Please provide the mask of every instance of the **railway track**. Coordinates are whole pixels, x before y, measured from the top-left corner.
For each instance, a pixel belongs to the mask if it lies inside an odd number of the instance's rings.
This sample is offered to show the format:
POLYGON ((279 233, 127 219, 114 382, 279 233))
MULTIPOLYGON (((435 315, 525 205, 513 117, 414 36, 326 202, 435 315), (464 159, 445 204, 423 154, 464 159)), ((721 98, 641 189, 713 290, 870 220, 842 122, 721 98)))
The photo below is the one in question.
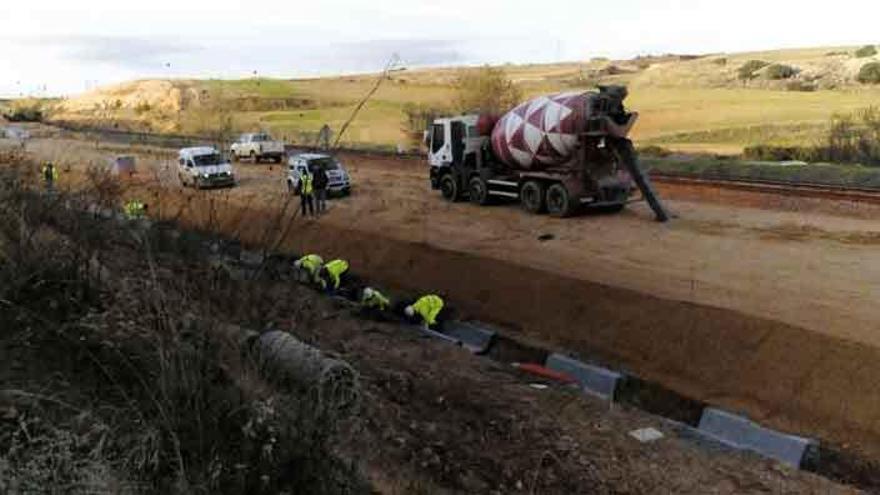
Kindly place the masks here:
POLYGON ((650 176, 655 183, 666 184, 674 184, 709 187, 791 196, 872 203, 880 204, 880 188, 864 188, 806 182, 778 181, 755 179, 706 178, 664 173, 651 173, 650 176))

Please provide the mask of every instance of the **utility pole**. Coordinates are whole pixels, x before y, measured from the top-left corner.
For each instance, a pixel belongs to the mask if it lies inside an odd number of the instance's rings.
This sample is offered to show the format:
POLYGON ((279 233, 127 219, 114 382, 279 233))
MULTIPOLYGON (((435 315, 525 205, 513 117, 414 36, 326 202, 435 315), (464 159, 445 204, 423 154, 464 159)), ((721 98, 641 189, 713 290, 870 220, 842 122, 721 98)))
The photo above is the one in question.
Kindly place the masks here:
POLYGON ((354 109, 352 113, 340 129, 333 144, 333 149, 337 148, 342 137, 348 127, 368 100, 374 95, 384 81, 390 78, 390 73, 405 70, 405 67, 398 67, 400 60, 398 53, 394 53, 391 57, 377 80, 371 89, 361 100, 354 109))

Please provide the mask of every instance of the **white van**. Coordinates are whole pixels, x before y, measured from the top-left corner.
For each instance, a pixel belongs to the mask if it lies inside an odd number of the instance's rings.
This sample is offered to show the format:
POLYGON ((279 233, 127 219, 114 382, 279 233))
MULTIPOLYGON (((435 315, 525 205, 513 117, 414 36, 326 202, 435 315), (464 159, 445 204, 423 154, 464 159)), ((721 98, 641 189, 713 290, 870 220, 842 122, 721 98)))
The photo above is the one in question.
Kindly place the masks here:
POLYGON ((178 174, 181 185, 199 188, 232 186, 236 184, 235 176, 232 167, 226 159, 214 147, 192 147, 179 150, 178 165, 178 174))

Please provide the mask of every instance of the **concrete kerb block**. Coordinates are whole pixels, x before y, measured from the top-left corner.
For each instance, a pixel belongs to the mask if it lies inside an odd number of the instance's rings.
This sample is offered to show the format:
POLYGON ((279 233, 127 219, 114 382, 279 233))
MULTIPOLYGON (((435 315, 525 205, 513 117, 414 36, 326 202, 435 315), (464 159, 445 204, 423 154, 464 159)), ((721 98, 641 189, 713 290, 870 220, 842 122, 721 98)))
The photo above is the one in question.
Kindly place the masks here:
POLYGON ((547 357, 545 365, 549 369, 567 374, 574 378, 584 392, 608 401, 613 401, 617 384, 623 378, 620 373, 596 366, 584 363, 567 356, 558 353, 554 353, 547 357))
POLYGON ((449 321, 444 324, 444 333, 449 336, 459 340, 464 347, 474 354, 483 354, 487 352, 494 342, 496 335, 495 331, 476 323, 456 321, 449 321))
POLYGON ((750 450, 800 469, 806 453, 817 445, 816 440, 780 432, 762 426, 744 417, 716 408, 705 408, 697 429, 702 433, 734 448, 750 450))
POLYGON ((259 251, 255 251, 243 249, 239 251, 239 260, 244 266, 251 267, 258 267, 265 261, 265 257, 263 253, 259 251))
POLYGON ((429 337, 449 343, 453 345, 459 346, 463 345, 461 341, 451 336, 420 326, 412 325, 407 325, 411 328, 423 335, 429 337))

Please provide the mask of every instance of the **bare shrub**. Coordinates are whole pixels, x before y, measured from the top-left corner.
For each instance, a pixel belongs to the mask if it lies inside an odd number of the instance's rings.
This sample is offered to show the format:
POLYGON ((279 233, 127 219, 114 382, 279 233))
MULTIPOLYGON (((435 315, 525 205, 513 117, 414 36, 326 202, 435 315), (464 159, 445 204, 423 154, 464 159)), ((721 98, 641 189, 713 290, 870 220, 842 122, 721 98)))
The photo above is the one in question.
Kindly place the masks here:
POLYGON ((858 58, 863 58, 872 57, 878 53, 876 47, 873 45, 865 45, 857 50, 854 55, 858 58))
POLYGON ((791 66, 783 64, 772 64, 765 69, 765 77, 772 80, 788 79, 794 76, 798 73, 797 69, 791 66))
POLYGON ((759 60, 750 60, 745 63, 738 69, 737 74, 739 79, 744 81, 754 79, 757 71, 769 65, 767 62, 759 60))
POLYGON ((41 122, 46 115, 46 109, 41 101, 34 99, 24 99, 13 102, 3 113, 3 117, 10 122, 41 122))
POLYGON ((833 117, 831 125, 823 151, 826 159, 837 162, 852 162, 875 166, 880 165, 880 108, 874 106, 846 115, 837 115, 833 117))
POLYGON ((462 71, 455 81, 456 94, 455 103, 456 109, 462 112, 469 112, 499 114, 508 110, 517 104, 522 100, 522 94, 518 86, 509 79, 504 69, 485 66, 478 69, 462 71))
POLYGON ((862 66, 857 77, 858 81, 864 84, 880 84, 880 62, 871 62, 862 66))
POLYGON ((423 139, 423 134, 430 126, 435 119, 443 115, 447 115, 451 112, 447 109, 425 104, 413 103, 406 103, 403 108, 402 129, 406 136, 409 143, 414 146, 421 146, 423 139))

